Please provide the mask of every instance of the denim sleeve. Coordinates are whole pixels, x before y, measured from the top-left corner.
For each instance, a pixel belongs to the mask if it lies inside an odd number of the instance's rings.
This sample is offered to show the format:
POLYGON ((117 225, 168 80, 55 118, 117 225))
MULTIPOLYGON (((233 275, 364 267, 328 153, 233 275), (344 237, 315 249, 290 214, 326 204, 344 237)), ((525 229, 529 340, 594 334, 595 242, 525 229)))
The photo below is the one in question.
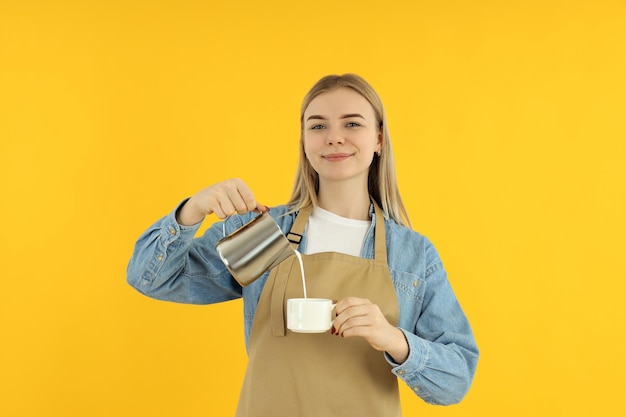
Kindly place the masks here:
POLYGON ((405 335, 409 346, 409 356, 403 364, 396 364, 389 355, 385 354, 386 359, 393 367, 392 372, 402 380, 421 398, 429 404, 448 405, 458 403, 464 398, 470 387, 475 373, 479 354, 470 325, 448 281, 446 272, 433 246, 426 249, 427 255, 431 255, 425 275, 426 287, 423 304, 414 329, 401 329, 405 335))
MULTIPOLYGON (((222 236, 222 222, 217 223, 208 229, 203 236, 193 239, 201 224, 187 227, 178 224, 175 217, 176 211, 182 206, 183 202, 167 216, 159 220, 140 236, 135 245, 133 254, 127 268, 127 280, 130 285, 143 294, 155 299, 190 304, 210 304, 241 297, 241 288, 232 277, 221 260, 214 246, 222 236)), ((233 230, 241 220, 230 218, 228 222, 227 233, 233 230)))

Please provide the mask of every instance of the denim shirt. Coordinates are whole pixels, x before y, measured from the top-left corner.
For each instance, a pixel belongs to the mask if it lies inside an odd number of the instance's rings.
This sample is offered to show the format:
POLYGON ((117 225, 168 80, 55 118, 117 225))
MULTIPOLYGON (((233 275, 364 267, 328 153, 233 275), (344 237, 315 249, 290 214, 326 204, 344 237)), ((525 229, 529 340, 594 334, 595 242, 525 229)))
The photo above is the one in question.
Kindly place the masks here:
MULTIPOLYGON (((388 264, 399 303, 399 328, 405 335, 409 348, 409 356, 403 364, 395 363, 387 353, 383 354, 391 366, 391 371, 427 403, 445 405, 460 402, 469 389, 476 369, 479 354, 470 325, 448 281, 446 272, 435 248, 425 237, 386 218, 385 223, 388 264)), ((139 237, 127 270, 127 282, 140 292, 155 299, 192 304, 211 304, 243 297, 245 342, 247 347, 255 311, 269 272, 243 288, 236 282, 218 256, 215 246, 219 239, 237 229, 255 217, 253 213, 232 216, 224 222, 215 222, 201 237, 193 238, 201 225, 180 226, 174 216, 184 202, 167 216, 159 220, 139 237)), ((270 209, 270 213, 285 234, 290 230, 297 214, 288 214, 286 205, 270 209)), ((370 213, 372 222, 364 241, 361 257, 373 259, 374 255, 374 234, 375 218, 372 206, 370 213)), ((299 247, 306 247, 306 234, 299 247)))

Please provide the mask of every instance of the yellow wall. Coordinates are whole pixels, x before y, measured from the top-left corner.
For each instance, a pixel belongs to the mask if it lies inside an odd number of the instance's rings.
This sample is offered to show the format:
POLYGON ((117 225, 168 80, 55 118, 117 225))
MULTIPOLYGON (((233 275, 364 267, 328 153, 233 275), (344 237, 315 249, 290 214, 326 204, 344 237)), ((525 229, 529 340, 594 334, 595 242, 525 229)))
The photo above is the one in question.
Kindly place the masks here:
POLYGON ((288 199, 295 167, 300 98, 325 73, 359 72, 377 88, 387 106, 402 191, 416 229, 431 237, 441 253, 454 288, 472 322, 482 355, 474 385, 464 403, 446 408, 428 406, 402 389, 405 415, 505 417, 525 416, 622 415, 626 412, 625 302, 626 114, 626 2, 617 0, 557 1, 283 1, 264 4, 252 1, 5 1, 0 1, 0 258, 0 416, 231 416, 245 367, 240 301, 203 307, 156 302, 140 295, 125 284, 125 268, 137 235, 188 195, 217 181, 238 175, 250 184, 263 204, 276 205, 288 199))

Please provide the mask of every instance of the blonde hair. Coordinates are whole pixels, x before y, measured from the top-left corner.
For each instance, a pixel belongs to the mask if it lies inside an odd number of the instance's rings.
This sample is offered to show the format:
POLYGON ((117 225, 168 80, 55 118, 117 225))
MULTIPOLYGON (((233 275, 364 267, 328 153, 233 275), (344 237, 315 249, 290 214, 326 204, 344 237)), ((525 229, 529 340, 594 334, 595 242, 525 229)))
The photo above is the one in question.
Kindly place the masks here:
POLYGON ((370 196, 381 208, 385 217, 390 219, 401 225, 411 227, 410 219, 401 198, 397 184, 395 169, 395 165, 386 116, 382 102, 375 90, 360 76, 353 74, 325 76, 314 85, 304 97, 301 108, 300 121, 301 125, 298 168, 291 197, 288 203, 291 212, 295 212, 305 207, 317 205, 317 193, 319 189, 319 177, 307 159, 304 150, 304 114, 312 100, 321 94, 340 88, 349 88, 355 91, 365 98, 373 108, 383 136, 381 155, 375 154, 369 170, 368 181, 368 188, 370 196))

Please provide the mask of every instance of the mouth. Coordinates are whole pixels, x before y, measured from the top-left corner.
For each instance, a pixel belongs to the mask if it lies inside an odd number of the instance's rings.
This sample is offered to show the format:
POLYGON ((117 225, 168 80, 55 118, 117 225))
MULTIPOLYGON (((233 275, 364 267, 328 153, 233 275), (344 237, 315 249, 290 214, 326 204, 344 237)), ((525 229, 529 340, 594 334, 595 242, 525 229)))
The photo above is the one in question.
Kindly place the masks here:
POLYGON ((345 160, 352 156, 354 154, 342 153, 332 153, 334 154, 330 154, 324 155, 323 154, 322 159, 332 162, 336 162, 345 160))

